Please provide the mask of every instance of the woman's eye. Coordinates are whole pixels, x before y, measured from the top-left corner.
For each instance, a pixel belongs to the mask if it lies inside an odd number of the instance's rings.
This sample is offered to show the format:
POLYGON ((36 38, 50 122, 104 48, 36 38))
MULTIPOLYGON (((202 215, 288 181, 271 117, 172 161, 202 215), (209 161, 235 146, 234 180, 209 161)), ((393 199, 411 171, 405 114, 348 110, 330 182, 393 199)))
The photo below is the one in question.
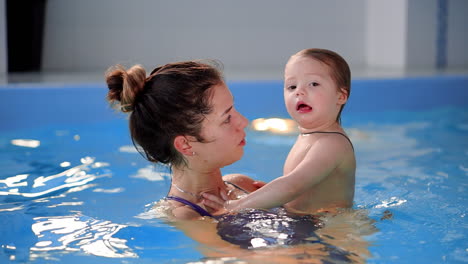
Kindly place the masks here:
POLYGON ((227 124, 230 123, 231 119, 231 115, 229 115, 223 123, 227 124))

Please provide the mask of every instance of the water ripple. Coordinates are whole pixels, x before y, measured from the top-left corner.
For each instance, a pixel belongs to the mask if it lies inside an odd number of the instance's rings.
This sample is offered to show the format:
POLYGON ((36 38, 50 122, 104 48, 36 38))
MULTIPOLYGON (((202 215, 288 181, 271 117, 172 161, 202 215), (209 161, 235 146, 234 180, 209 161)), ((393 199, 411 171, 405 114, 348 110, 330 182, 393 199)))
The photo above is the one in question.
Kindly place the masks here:
POLYGON ((88 187, 89 183, 98 178, 111 175, 108 173, 100 174, 95 172, 90 174, 91 169, 93 169, 107 166, 108 164, 100 162, 95 162, 94 158, 86 157, 81 159, 82 164, 53 175, 35 177, 30 174, 21 174, 9 177, 0 181, 0 199, 6 199, 10 200, 33 199, 57 193, 63 191, 74 191, 81 190, 88 187))
POLYGON ((47 217, 38 217, 34 218, 35 222, 31 227, 38 240, 35 245, 31 250, 34 251, 46 252, 58 250, 71 251, 82 251, 88 254, 104 257, 113 258, 134 258, 138 256, 126 245, 127 240, 119 238, 113 237, 120 229, 127 227, 126 225, 117 224, 104 220, 99 220, 83 215, 69 215, 71 216, 47 217))

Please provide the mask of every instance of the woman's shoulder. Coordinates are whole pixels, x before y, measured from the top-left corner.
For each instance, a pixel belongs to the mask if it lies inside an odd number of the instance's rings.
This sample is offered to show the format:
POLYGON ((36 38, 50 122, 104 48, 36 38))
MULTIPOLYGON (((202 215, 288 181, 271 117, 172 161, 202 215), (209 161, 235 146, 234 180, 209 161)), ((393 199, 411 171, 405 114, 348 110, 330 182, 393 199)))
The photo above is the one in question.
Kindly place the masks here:
POLYGON ((155 218, 156 218, 171 222, 178 220, 191 220, 201 217, 197 213, 190 208, 186 206, 176 206, 171 202, 164 198, 153 204, 151 208, 147 213, 151 214, 155 218))
POLYGON ((170 221, 171 220, 175 217, 173 213, 174 207, 174 205, 164 198, 162 198, 162 199, 152 204, 151 208, 145 213, 149 214, 155 218, 157 218, 170 221))

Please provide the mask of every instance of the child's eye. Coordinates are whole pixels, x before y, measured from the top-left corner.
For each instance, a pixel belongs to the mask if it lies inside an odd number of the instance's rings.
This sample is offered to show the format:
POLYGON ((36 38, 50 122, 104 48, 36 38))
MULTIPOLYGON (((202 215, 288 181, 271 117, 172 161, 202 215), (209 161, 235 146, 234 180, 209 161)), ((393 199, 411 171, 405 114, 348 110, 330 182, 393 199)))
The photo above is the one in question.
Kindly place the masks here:
POLYGON ((315 82, 311 82, 310 85, 311 86, 315 86, 313 87, 318 86, 319 86, 319 83, 315 82))
POLYGON ((296 85, 289 85, 291 86, 287 86, 287 90, 292 90, 296 89, 296 85))
POLYGON ((225 121, 222 122, 225 124, 229 124, 231 120, 231 115, 228 115, 228 116, 225 121))

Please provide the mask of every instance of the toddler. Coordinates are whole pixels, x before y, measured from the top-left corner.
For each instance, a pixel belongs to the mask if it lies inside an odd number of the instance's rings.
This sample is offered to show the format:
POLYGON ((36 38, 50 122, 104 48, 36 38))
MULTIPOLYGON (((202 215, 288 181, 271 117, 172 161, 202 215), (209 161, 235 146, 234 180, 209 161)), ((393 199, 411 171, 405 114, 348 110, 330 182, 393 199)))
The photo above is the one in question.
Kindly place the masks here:
POLYGON ((291 56, 285 67, 284 86, 284 99, 287 110, 290 115, 298 124, 300 133, 285 162, 283 176, 277 178, 261 188, 238 200, 228 200, 226 195, 222 194, 222 198, 209 194, 204 194, 204 202, 207 206, 218 209, 237 210, 244 208, 262 208, 266 209, 281 206, 285 207, 288 211, 300 213, 314 213, 324 211, 333 211, 338 208, 346 208, 352 206, 354 194, 356 164, 353 146, 340 124, 340 116, 343 108, 349 97, 351 77, 349 66, 343 58, 333 51, 322 49, 305 49, 291 56))

